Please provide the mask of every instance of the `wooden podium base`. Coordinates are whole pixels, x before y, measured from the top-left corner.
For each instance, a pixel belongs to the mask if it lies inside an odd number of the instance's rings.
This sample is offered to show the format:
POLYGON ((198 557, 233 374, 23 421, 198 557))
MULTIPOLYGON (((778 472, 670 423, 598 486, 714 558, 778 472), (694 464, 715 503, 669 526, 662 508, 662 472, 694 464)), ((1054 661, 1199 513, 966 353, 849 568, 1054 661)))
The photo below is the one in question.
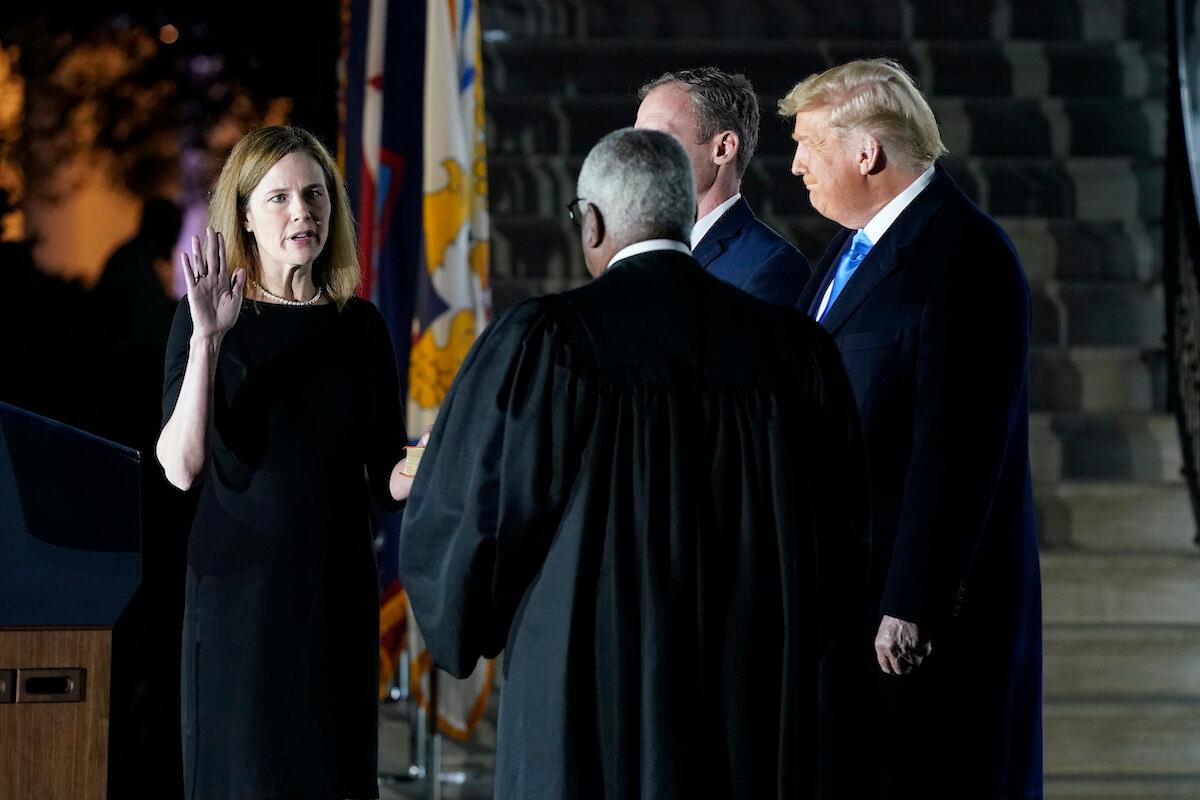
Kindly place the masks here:
POLYGON ((0 797, 27 800, 105 800, 107 793, 107 774, 112 628, 0 628, 0 729, 0 797))

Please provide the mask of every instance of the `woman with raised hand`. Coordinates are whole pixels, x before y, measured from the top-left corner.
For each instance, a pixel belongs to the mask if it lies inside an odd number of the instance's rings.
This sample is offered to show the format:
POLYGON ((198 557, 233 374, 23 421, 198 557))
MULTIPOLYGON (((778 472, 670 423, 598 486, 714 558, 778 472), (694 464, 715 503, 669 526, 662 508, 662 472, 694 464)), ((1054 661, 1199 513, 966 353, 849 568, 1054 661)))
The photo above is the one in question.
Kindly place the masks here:
POLYGON ((371 304, 354 296, 359 277, 354 227, 344 186, 328 151, 310 132, 277 125, 252 131, 233 148, 213 191, 208 232, 182 258, 188 291, 175 316, 166 359, 163 405, 164 424, 155 452, 171 484, 199 495, 189 541, 182 663, 182 718, 185 794, 188 799, 377 798, 378 591, 369 510, 370 495, 395 508, 407 498, 412 480, 401 473, 405 433, 393 350, 382 317, 371 304))

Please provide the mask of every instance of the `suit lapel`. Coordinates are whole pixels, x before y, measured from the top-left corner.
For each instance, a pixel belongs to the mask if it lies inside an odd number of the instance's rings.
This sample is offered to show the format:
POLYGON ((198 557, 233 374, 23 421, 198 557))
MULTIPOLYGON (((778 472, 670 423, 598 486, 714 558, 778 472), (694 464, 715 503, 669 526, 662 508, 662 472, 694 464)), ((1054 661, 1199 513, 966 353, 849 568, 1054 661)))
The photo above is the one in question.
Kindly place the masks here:
MULTIPOLYGON (((874 245, 863 262, 854 273, 821 321, 822 325, 833 335, 843 326, 876 287, 889 275, 903 265, 905 252, 944 202, 948 194, 958 189, 939 164, 931 182, 909 205, 888 229, 879 242, 874 245)), ((826 283, 833 278, 831 268, 826 283)), ((850 234, 846 231, 842 239, 850 234)))
POLYGON ((746 200, 743 196, 723 214, 718 219, 694 249, 693 254, 697 261, 707 270, 709 266, 726 248, 726 242, 739 234, 743 226, 753 218, 753 214, 746 200))

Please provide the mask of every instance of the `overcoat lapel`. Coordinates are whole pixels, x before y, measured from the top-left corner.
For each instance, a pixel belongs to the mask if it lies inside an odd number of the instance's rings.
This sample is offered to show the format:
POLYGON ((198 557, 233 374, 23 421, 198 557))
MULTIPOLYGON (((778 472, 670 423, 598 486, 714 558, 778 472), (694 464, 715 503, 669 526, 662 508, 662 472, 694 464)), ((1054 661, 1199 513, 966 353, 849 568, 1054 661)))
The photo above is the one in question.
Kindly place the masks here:
MULTIPOLYGON (((880 241, 876 243, 842 290, 821 321, 822 326, 833 335, 850 319, 875 288, 892 273, 906 264, 906 252, 936 213, 950 193, 958 191, 952 180, 939 164, 932 182, 912 202, 888 229, 880 241)), ((817 307, 835 271, 827 266, 825 279, 813 301, 817 307)), ((841 242, 851 235, 852 231, 844 230, 840 235, 841 242)), ((839 246, 832 259, 842 252, 839 246)), ((815 314, 816 308, 811 308, 809 312, 815 314)))

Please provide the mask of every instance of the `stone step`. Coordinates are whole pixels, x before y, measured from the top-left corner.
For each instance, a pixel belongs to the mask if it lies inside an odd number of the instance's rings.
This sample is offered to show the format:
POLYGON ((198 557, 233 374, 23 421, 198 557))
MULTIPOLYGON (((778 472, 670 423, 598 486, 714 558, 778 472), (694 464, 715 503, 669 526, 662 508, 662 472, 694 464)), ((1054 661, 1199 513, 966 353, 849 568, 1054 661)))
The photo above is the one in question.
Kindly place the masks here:
MULTIPOLYGON (((1166 115, 1163 99, 1091 98, 1073 99, 956 98, 934 98, 930 101, 951 154, 993 157, 1102 157, 1113 156, 1161 158, 1165 155, 1166 115), (1120 127, 1107 124, 1111 119, 1122 119, 1120 127)), ((510 93, 487 98, 489 145, 493 152, 584 154, 606 133, 634 122, 638 103, 634 91, 620 94, 590 94, 574 97, 559 97, 553 94, 526 94, 510 93)), ((775 116, 776 95, 759 97, 764 118, 757 153, 790 156, 794 148, 784 122, 775 116)))
MULTIPOLYGON (((581 270, 583 265, 578 232, 569 222, 550 216, 535 214, 514 214, 501 212, 492 214, 491 247, 492 259, 496 266, 492 272, 505 277, 540 279, 574 274, 576 261, 581 270)), ((562 216, 566 215, 565 207, 562 216)))
POLYGON ((1092 98, 1080 99, 954 99, 934 98, 931 102, 945 144, 951 153, 979 156, 1072 157, 1134 156, 1164 158, 1166 141, 1166 105, 1159 99, 1092 98), (1111 125, 1112 119, 1121 119, 1121 125, 1111 125))
POLYGON ((1115 282, 1055 281, 1031 287, 1033 342, 1039 345, 1129 347, 1151 350, 1164 346, 1165 329, 1163 288, 1160 284, 1139 284, 1115 282))
MULTIPOLYGON (((1161 227, 1155 223, 1131 222, 1084 222, 1067 219, 1049 220, 1025 217, 1001 217, 997 220, 1013 241, 1032 285, 1061 281, 1075 281, 1105 283, 1134 282, 1151 283, 1161 276, 1161 227)), ((574 178, 567 178, 567 167, 545 168, 535 165, 515 166, 510 156, 494 156, 491 180, 493 218, 511 229, 529 230, 532 226, 558 241, 565 233, 574 247, 575 234, 566 217, 565 202, 574 197, 574 178), (566 196, 561 204, 556 202, 560 196, 566 196)), ((798 244, 815 261, 838 227, 809 209, 799 214, 778 214, 770 197, 765 204, 746 192, 757 214, 787 238, 798 244)), ((536 251, 552 245, 531 242, 536 251)))
MULTIPOLYGON (((1031 360, 1031 406, 1069 410, 1151 410, 1165 405, 1165 364, 1161 355, 1147 356, 1144 351, 1160 354, 1165 330, 1162 291, 1159 285, 1109 281, 1073 281, 1047 281, 1032 287, 1034 355, 1031 360)), ((565 202, 575 195, 562 187, 565 170, 527 167, 492 171, 490 181, 493 187, 493 272, 499 277, 554 282, 556 286, 587 279, 576 231, 566 218, 565 202), (505 209, 527 201, 543 211, 513 212, 505 209), (552 202, 563 196, 562 205, 552 202)), ((816 261, 837 226, 811 213, 787 218, 771 211, 769 203, 756 204, 758 214, 816 261)))
MULTIPOLYGON (((1089 222, 1112 222, 1153 221, 1161 219, 1165 172, 1161 161, 1119 158, 1079 158, 1061 159, 969 157, 960 161, 952 157, 945 160, 946 167, 963 191, 986 211, 996 217, 1064 218, 1089 222)), ((763 154, 752 161, 743 180, 743 188, 750 197, 769 198, 773 210, 779 213, 809 213, 810 205, 803 183, 790 174, 790 156, 763 154)))
MULTIPOLYGON (((1150 223, 1161 218, 1165 171, 1161 161, 1119 158, 1087 159, 971 158, 960 161, 947 159, 944 164, 962 190, 992 216, 999 218, 1045 218, 1096 223, 1150 223)), ((488 156, 489 186, 496 210, 530 213, 542 211, 557 217, 564 204, 573 198, 582 155, 517 155, 498 153, 488 156)), ((743 179, 743 190, 759 211, 785 218, 814 215, 803 182, 790 173, 790 157, 765 154, 753 159, 743 179)))
POLYGON ((851 8, 823 3, 818 0, 753 0, 739 4, 736 14, 714 1, 689 3, 683 13, 679 5, 661 0, 644 2, 606 2, 602 0, 583 0, 575 31, 588 37, 668 38, 672 37, 725 38, 853 37, 902 38, 913 33, 913 15, 905 3, 875 3, 868 14, 860 7, 851 8))
POLYGON ((1097 776, 1170 776, 1200 778, 1200 703, 1183 701, 1107 702, 1046 702, 1043 711, 1046 775, 1097 776))
POLYGON ((948 40, 884 39, 862 30, 855 39, 816 39, 806 30, 791 38, 663 38, 660 34, 648 39, 578 39, 493 36, 483 45, 488 96, 522 92, 539 93, 563 92, 567 96, 601 93, 630 94, 647 80, 666 71, 699 64, 709 64, 747 75, 760 92, 778 97, 808 75, 849 60, 888 56, 907 66, 928 96, 1043 97, 1162 97, 1168 83, 1164 42, 1003 42, 962 39, 948 40))
MULTIPOLYGON (((1047 285, 1043 293, 1054 291, 1055 281, 1096 285, 1122 292, 1121 285, 1136 282, 1147 284, 1158 279, 1161 271, 1160 227, 1137 222, 1093 223, 1061 219, 1049 221, 1024 217, 1001 217, 998 221, 1014 241, 1032 286, 1047 285)), ((494 156, 491 161, 492 210, 495 223, 524 245, 512 255, 529 259, 533 278, 541 271, 555 274, 555 266, 538 267, 536 263, 552 254, 557 257, 564 246, 577 249, 577 235, 566 216, 565 203, 575 196, 575 181, 564 159, 539 158, 522 165, 512 156, 494 156)), ((805 252, 815 262, 838 227, 809 209, 794 214, 778 213, 775 200, 746 192, 757 214, 805 252)), ((1043 301, 1049 310, 1039 310, 1043 329, 1037 341, 1055 343, 1059 339, 1057 300, 1047 296, 1043 301)), ((502 252, 494 253, 495 271, 503 275, 506 269, 502 252)), ((1156 328, 1151 337, 1157 348, 1161 334, 1156 328)))
POLYGON ((869 12, 860 3, 853 6, 831 5, 825 0, 744 0, 735 15, 728 13, 728 6, 714 0, 692 2, 682 14, 678 5, 662 0, 581 0, 571 3, 548 3, 543 0, 506 0, 482 5, 484 28, 526 36, 661 38, 675 36, 723 38, 728 37, 775 38, 779 37, 856 38, 867 36, 891 38, 1100 41, 1131 39, 1162 41, 1166 34, 1165 6, 1133 0, 1080 0, 1074 3, 1047 3, 1042 0, 1013 0, 981 6, 954 0, 904 0, 869 4, 869 12))
MULTIPOLYGON (((1112 369, 1141 374, 1143 368, 1124 359, 1124 365, 1113 366, 1117 359, 1088 357, 1082 348, 1107 348, 1157 351, 1163 346, 1165 327, 1161 285, 1108 281, 1045 281, 1031 287, 1033 344, 1047 348, 1080 348, 1076 368, 1089 362, 1098 363, 1094 387, 1109 386, 1121 393, 1109 396, 1115 404, 1125 392, 1141 392, 1144 400, 1153 401, 1153 384, 1112 385, 1112 379, 1122 377, 1112 369), (1112 368, 1105 372, 1102 363, 1107 361, 1112 368)), ((547 200, 557 196, 574 197, 561 189, 550 191, 552 173, 527 168, 504 173, 511 179, 499 179, 493 170, 492 185, 496 187, 494 269, 500 277, 521 277, 537 281, 546 279, 580 281, 586 277, 575 231, 566 220, 564 208, 547 200), (535 200, 541 213, 510 213, 502 209, 522 200, 535 200)), ((836 226, 807 214, 789 225, 764 202, 759 214, 792 240, 815 262, 836 226)), ((1047 396, 1075 397, 1085 386, 1078 370, 1060 373, 1054 370, 1070 363, 1064 358, 1032 362, 1035 406, 1045 406, 1047 396), (1051 383, 1038 383, 1046 373, 1041 367, 1050 367, 1051 383)))
POLYGON ((1030 451, 1035 481, 1135 481, 1175 485, 1181 482, 1182 450, 1175 418, 1167 413, 1126 413, 1114 414, 1036 412, 1030 415, 1030 451))
POLYGON ((1163 349, 1144 349, 1133 347, 1078 347, 1034 346, 1030 353, 1030 408, 1039 411, 1108 413, 1163 411, 1167 406, 1167 356, 1163 349))
POLYGON ((1070 219, 1054 219, 1002 216, 996 220, 1010 237, 1020 256, 1030 282, 1035 284, 1055 280, 1133 281, 1149 282, 1158 280, 1162 273, 1162 226, 1158 222, 1139 220, 1093 222, 1070 219))
MULTIPOLYGON (((1096 553, 1102 552, 1175 553, 1189 557, 1197 553, 1195 542, 1196 523, 1187 487, 1182 483, 1068 482, 1035 484, 1034 491, 1039 539, 1044 548, 1065 548, 1096 553)), ((1200 607, 1196 620, 1200 623, 1200 607)))
POLYGON ((1041 556, 1043 595, 1043 619, 1045 624, 1196 624, 1200 617, 1200 554, 1183 555, 1163 554, 1104 554, 1046 549, 1041 556))
POLYGON ((1044 800, 1195 800, 1200 797, 1200 779, 1186 777, 1156 776, 1128 778, 1117 775, 1103 776, 1081 776, 1047 777, 1044 784, 1044 800))
MULTIPOLYGON (((989 20, 994 36, 1028 40, 1109 41, 1125 38, 1158 42, 1166 41, 1166 5, 1138 0, 1076 0, 1072 2, 1046 2, 1042 0, 1011 0, 993 5, 989 20)), ((936 31, 943 31, 943 36, 955 36, 954 29, 980 31, 983 26, 960 23, 955 17, 965 17, 964 4, 955 0, 939 0, 928 5, 921 1, 914 5, 930 18, 921 35, 934 38, 936 31)), ((957 36, 966 36, 964 31, 957 36)))
POLYGON ((1047 626, 1043 632, 1044 658, 1044 695, 1047 700, 1082 700, 1100 698, 1123 700, 1186 699, 1200 700, 1200 623, 1187 626, 1047 626))

